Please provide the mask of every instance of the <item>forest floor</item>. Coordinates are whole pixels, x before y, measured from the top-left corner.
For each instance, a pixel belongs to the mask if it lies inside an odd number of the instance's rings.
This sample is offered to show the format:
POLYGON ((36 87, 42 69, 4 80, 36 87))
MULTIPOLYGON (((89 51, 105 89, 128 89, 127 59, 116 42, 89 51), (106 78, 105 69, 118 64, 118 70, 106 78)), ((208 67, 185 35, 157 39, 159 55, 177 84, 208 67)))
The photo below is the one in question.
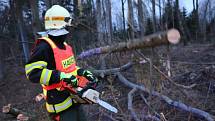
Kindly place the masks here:
MULTIPOLYGON (((162 76, 156 76, 159 74, 155 72, 156 75, 152 78, 156 81, 156 86, 155 90, 177 101, 182 102, 193 107, 198 108, 207 112, 215 116, 215 45, 206 44, 208 45, 193 44, 188 46, 177 46, 171 47, 171 63, 172 79, 176 82, 180 84, 187 85, 196 84, 196 86, 191 89, 186 89, 180 90, 176 87, 169 84, 165 80, 162 76)), ((45 110, 44 101, 39 102, 35 102, 35 96, 42 92, 41 86, 37 84, 33 84, 28 81, 27 80, 24 73, 24 67, 18 65, 13 63, 15 61, 8 61, 6 66, 7 74, 5 80, 0 80, 0 107, 9 104, 18 109, 28 113, 33 114, 37 116, 36 121, 48 121, 48 116, 45 110)), ((84 107, 90 121, 99 120, 103 121, 120 120, 131 120, 130 113, 127 108, 127 95, 130 90, 129 88, 117 81, 117 79, 113 76, 106 78, 106 81, 100 83, 99 90, 103 91, 102 95, 102 99, 103 99, 117 107, 119 110, 119 114, 113 114, 106 110, 96 105, 92 105, 84 107)), ((141 98, 137 96, 134 97, 133 105, 137 114, 140 119, 143 114, 149 114, 154 115, 156 111, 158 114, 163 113, 165 117, 168 121, 201 121, 205 120, 192 115, 191 113, 182 111, 168 105, 164 102, 155 97, 147 95, 147 100, 149 103, 148 107, 141 98)), ((16 117, 6 114, 0 113, 0 121, 16 121, 16 117)), ((138 83, 143 83, 140 81, 134 81, 133 73, 130 72, 135 69, 130 69, 123 73, 123 75, 133 82, 138 83)), ((124 64, 130 60, 124 56, 125 52, 120 59, 120 63, 124 64)), ((160 64, 160 69, 164 70, 165 65, 160 64)), ((140 72, 146 74, 142 76, 148 76, 148 70, 146 72, 142 71, 140 72)), ((160 59, 159 62, 160 63, 164 60, 160 59)), ((143 81, 143 82, 147 87, 147 83, 143 81)), ((111 64, 115 67, 118 65, 111 64)), ((159 51, 157 54, 159 55, 159 51)), ((117 60, 113 60, 114 62, 117 60)), ((159 48, 155 49, 158 50, 159 48)))

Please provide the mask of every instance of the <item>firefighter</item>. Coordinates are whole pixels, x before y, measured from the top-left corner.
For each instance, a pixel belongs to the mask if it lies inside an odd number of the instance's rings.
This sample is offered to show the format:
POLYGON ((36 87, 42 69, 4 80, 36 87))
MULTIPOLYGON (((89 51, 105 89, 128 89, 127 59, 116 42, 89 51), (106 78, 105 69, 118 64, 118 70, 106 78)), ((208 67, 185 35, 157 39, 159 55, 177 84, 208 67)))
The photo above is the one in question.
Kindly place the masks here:
MULTIPOLYGON (((58 5, 54 5, 46 11, 45 16, 45 26, 47 37, 43 37, 36 40, 35 46, 32 51, 30 59, 25 66, 26 75, 29 80, 34 83, 40 83, 43 88, 43 92, 46 98, 46 108, 52 120, 57 121, 85 121, 86 119, 81 107, 80 106, 81 104, 75 100, 73 96, 68 90, 62 89, 62 82, 72 86, 73 87, 77 87, 79 83, 77 76, 83 76, 91 82, 91 84, 97 84, 97 79, 90 71, 79 68, 76 63, 72 49, 72 47, 67 44, 65 40, 67 35, 68 35, 69 31, 67 31, 66 26, 70 25, 71 21, 70 13, 64 8, 58 5)), ((83 92, 79 91, 81 92, 77 92, 80 96, 83 92)))

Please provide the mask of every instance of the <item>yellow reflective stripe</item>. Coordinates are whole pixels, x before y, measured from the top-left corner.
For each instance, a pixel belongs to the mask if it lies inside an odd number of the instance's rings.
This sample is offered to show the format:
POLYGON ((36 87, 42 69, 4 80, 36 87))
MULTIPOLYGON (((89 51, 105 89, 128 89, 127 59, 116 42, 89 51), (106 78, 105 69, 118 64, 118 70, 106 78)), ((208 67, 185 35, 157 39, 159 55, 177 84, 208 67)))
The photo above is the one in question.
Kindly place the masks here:
POLYGON ((46 103, 46 107, 48 112, 53 113, 58 113, 69 108, 72 104, 72 100, 70 96, 69 96, 66 100, 61 103, 53 105, 51 104, 46 103), (54 109, 55 107, 55 111, 54 109))
POLYGON ((34 69, 38 68, 41 69, 47 66, 47 62, 43 61, 39 61, 29 64, 28 63, 25 67, 26 75, 30 74, 28 73, 30 72, 34 69))
POLYGON ((52 48, 56 48, 57 47, 53 41, 47 37, 43 37, 39 39, 42 39, 48 42, 52 48))
POLYGON ((79 69, 81 68, 78 66, 76 66, 76 71, 79 69))
POLYGON ((48 85, 49 83, 50 78, 52 73, 52 70, 44 69, 43 69, 40 79, 40 84, 48 85))
MULTIPOLYGON (((47 90, 43 89, 43 93, 46 98, 47 96, 47 90)), ((46 86, 42 84, 42 87, 46 86)))
POLYGON ((76 65, 76 69, 69 74, 71 74, 75 76, 77 76, 77 71, 78 69, 76 65))

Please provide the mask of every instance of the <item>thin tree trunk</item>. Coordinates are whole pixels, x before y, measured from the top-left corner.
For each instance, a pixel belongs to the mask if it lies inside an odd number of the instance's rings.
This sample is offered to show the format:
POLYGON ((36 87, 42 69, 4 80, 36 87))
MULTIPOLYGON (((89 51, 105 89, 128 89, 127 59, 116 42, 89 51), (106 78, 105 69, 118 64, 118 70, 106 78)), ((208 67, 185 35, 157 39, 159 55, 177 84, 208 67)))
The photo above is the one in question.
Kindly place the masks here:
POLYGON ((3 79, 4 75, 4 71, 3 58, 3 41, 0 41, 0 81, 3 79))
MULTIPOLYGON (((52 4, 51 0, 45 0, 45 2, 47 9, 51 7, 52 5, 52 4)), ((31 1, 32 0, 30 0, 30 1, 31 1)))
POLYGON ((79 0, 73 0, 73 4, 74 6, 73 5, 74 9, 73 12, 74 10, 74 17, 75 19, 79 17, 79 11, 78 7, 79 3, 79 0))
POLYGON ((197 9, 195 7, 195 0, 193 0, 193 10, 197 9))
POLYGON ((178 20, 179 26, 179 28, 183 35, 184 35, 183 44, 186 45, 186 41, 188 40, 187 34, 189 33, 186 33, 186 31, 183 25, 183 24, 180 12, 179 7, 179 0, 174 1, 176 2, 176 12, 177 16, 176 14, 177 19, 175 20, 178 20))
POLYGON ((38 1, 34 0, 29 0, 31 8, 32 14, 32 25, 34 37, 35 41, 37 37, 38 39, 37 32, 41 30, 41 22, 39 18, 39 12, 38 5, 38 1))
POLYGON ((133 9, 133 5, 132 0, 128 0, 127 3, 128 1, 128 24, 129 28, 128 26, 129 30, 129 34, 131 40, 132 39, 134 38, 134 20, 133 9))
POLYGON ((123 23, 123 29, 125 35, 126 32, 125 23, 125 19, 124 6, 124 0, 121 0, 122 7, 122 11, 123 23))
POLYGON ((207 31, 206 28, 207 20, 206 16, 207 18, 208 5, 210 0, 207 0, 206 3, 204 11, 203 22, 203 36, 204 36, 203 40, 206 41, 207 39, 207 31))
POLYGON ((140 36, 141 38, 144 37, 145 30, 144 27, 144 19, 143 12, 143 8, 142 3, 143 5, 142 0, 138 0, 138 20, 140 31, 140 36))
POLYGON ((25 62, 27 62, 29 58, 29 48, 26 37, 26 33, 24 31, 23 18, 22 5, 21 1, 16 0, 15 2, 16 4, 16 9, 17 27, 19 31, 17 32, 19 32, 19 36, 21 40, 23 49, 24 56, 25 62))
POLYGON ((101 5, 101 0, 96 0, 96 11, 97 15, 96 13, 96 18, 97 22, 96 20, 97 28, 97 38, 99 42, 103 45, 102 42, 103 44, 103 37, 101 32, 102 28, 102 16, 101 12, 102 14, 101 10, 102 12, 101 5))
POLYGON ((83 13, 82 0, 78 0, 78 4, 79 16, 82 16, 83 14, 83 13))
POLYGON ((152 12, 153 16, 153 32, 156 32, 156 22, 157 24, 156 19, 156 13, 155 4, 155 0, 152 0, 152 10, 153 14, 152 12))
POLYGON ((112 40, 112 24, 111 9, 111 1, 109 0, 105 0, 106 3, 105 7, 106 5, 106 13, 105 11, 106 15, 106 19, 107 31, 107 35, 108 43, 111 44, 112 40))
POLYGON ((163 30, 162 15, 162 11, 161 0, 159 0, 159 21, 160 29, 163 30))
MULTIPOLYGON (((0 38, 0 83, 1 81, 4 77, 4 54, 3 49, 4 51, 3 47, 4 49, 4 43, 5 45, 4 41, 2 41, 1 42, 2 38, 0 38)), ((10 14, 10 12, 6 12, 9 10, 5 9, 0 18, 1 22, 0 20, 1 27, 0 25, 0 33, 1 31, 3 35, 4 34, 3 30, 5 29, 5 25, 6 25, 8 20, 7 17, 4 16, 10 16, 7 14, 10 14)))

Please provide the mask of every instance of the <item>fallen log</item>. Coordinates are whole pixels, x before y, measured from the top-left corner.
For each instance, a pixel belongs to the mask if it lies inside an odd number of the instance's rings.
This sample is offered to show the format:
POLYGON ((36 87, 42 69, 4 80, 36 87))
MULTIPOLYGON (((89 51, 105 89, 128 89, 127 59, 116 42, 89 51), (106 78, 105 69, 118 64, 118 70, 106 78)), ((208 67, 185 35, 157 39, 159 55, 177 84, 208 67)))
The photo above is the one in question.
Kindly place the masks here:
POLYGON ((116 74, 120 82, 121 82, 127 86, 133 89, 135 89, 145 92, 143 93, 153 94, 151 95, 159 98, 167 103, 167 104, 177 108, 184 111, 189 112, 193 114, 198 117, 206 119, 208 121, 214 121, 214 116, 210 114, 209 113, 204 111, 197 108, 192 107, 181 102, 179 102, 175 101, 170 98, 155 91, 150 91, 146 88, 145 87, 144 85, 138 85, 133 83, 129 81, 119 72, 116 74))
POLYGON ((110 45, 102 47, 92 49, 82 52, 78 57, 78 59, 81 59, 95 55, 103 54, 106 53, 110 53, 123 51, 136 49, 145 48, 153 47, 161 45, 170 43, 172 44, 176 44, 179 42, 180 38, 180 34, 178 30, 174 29, 172 29, 162 32, 158 32, 145 37, 141 39, 137 39, 131 40, 127 42, 122 42, 112 45, 110 45))

